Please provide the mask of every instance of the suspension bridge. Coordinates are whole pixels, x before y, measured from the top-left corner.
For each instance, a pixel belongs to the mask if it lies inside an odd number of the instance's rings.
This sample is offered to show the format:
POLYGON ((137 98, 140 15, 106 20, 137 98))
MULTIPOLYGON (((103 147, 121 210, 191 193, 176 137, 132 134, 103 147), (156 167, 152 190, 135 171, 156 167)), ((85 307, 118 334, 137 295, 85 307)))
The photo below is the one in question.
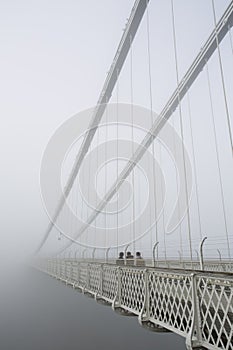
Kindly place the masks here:
MULTIPOLYGON (((185 338, 187 349, 233 349, 233 266, 232 255, 233 231, 232 210, 233 140, 232 136, 233 88, 232 84, 233 66, 233 41, 232 37, 233 15, 233 1, 226 2, 226 8, 221 8, 221 14, 216 9, 217 1, 209 0, 210 29, 206 36, 201 35, 200 49, 189 63, 182 64, 184 53, 179 40, 180 28, 176 0, 166 2, 170 22, 164 30, 164 39, 170 43, 169 58, 155 45, 155 30, 153 17, 156 10, 156 2, 147 0, 136 0, 131 12, 96 106, 74 118, 58 131, 48 145, 42 164, 41 178, 43 199, 51 220, 35 255, 34 266, 39 269, 96 299, 100 303, 111 305, 113 310, 122 315, 137 316, 140 324, 149 330, 156 332, 174 332, 185 338), (173 73, 173 80, 167 90, 167 80, 158 90, 153 73, 160 74, 155 58, 160 54, 164 60, 171 59, 166 78, 170 80, 170 68, 173 73), (147 91, 139 94, 148 95, 148 108, 137 105, 136 88, 147 91), (145 52, 137 52, 137 38, 144 27, 145 52), (145 60, 146 68, 142 68, 142 77, 136 66, 136 53, 145 60), (125 94, 125 85, 128 85, 129 103, 120 103, 120 94, 125 94), (78 128, 84 119, 84 128, 78 128), (146 82, 140 80, 147 75, 146 82), (160 89, 165 93, 159 96, 160 89), (137 85, 137 73, 140 81, 137 85), (61 159, 56 155, 61 152, 61 159), (162 111, 157 114, 154 109, 162 111)), ((189 43, 194 39, 188 37, 189 43)))

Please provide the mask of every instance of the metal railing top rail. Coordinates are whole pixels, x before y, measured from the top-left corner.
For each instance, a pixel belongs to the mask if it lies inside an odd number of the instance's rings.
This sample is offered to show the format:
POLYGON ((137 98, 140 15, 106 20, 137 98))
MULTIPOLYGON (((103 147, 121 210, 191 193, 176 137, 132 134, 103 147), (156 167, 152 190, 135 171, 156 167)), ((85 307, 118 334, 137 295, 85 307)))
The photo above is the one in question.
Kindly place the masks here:
POLYGON ((135 270, 135 271, 148 269, 146 270, 156 272, 169 274, 186 275, 195 274, 199 276, 213 277, 222 278, 228 278, 233 281, 233 272, 225 271, 210 270, 210 271, 206 270, 183 268, 179 268, 175 267, 173 268, 169 267, 165 267, 155 266, 157 267, 149 266, 144 266, 126 265, 122 265, 118 266, 115 264, 107 262, 96 262, 90 261, 65 258, 60 259, 56 258, 47 259, 47 260, 54 261, 58 261, 58 259, 61 266, 63 263, 70 262, 76 262, 83 265, 103 266, 107 266, 111 267, 124 269, 129 270, 135 270))

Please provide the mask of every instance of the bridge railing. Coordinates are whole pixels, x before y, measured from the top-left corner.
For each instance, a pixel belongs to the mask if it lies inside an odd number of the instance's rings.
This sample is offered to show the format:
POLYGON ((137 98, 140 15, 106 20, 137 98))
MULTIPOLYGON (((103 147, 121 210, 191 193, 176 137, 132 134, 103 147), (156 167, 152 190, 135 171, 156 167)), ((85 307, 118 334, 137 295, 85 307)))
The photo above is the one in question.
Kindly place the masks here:
MULTIPOLYGON (((198 260, 193 260, 192 262, 189 260, 176 260, 178 259, 156 260, 155 262, 155 266, 151 259, 147 258, 144 260, 145 266, 149 267, 156 267, 174 269, 201 270, 200 263, 198 260)), ((221 260, 221 261, 214 259, 206 259, 203 264, 204 268, 204 271, 215 272, 213 271, 220 272, 233 272, 233 260, 221 260)), ((107 262, 102 259, 77 259, 71 258, 65 260, 74 263, 78 261, 88 263, 103 264, 107 262)), ((139 262, 136 260, 132 259, 132 263, 126 259, 127 265, 136 265, 134 261, 139 262)), ((111 264, 115 265, 116 261, 115 259, 109 259, 107 264, 111 264)), ((122 262, 124 266, 124 259, 122 262)))
POLYGON ((203 345, 207 348, 210 344, 212 349, 233 349, 233 280, 223 277, 203 276, 199 276, 197 283, 198 298, 201 326, 201 337, 203 345))
POLYGON ((225 273, 212 273, 175 270, 164 270, 153 268, 146 268, 130 266, 118 266, 111 264, 78 261, 74 259, 45 259, 36 264, 40 269, 72 286, 92 295, 98 300, 111 304, 113 309, 121 313, 137 315, 141 325, 154 331, 172 331, 186 338, 187 349, 200 348, 233 350, 233 275, 225 273))

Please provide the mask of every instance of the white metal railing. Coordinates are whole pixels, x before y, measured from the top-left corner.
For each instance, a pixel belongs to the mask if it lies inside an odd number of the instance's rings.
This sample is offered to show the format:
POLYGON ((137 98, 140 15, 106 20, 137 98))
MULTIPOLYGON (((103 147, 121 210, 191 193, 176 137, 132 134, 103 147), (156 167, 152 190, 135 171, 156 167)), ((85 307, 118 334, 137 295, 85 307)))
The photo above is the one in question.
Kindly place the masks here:
MULTIPOLYGON (((201 270, 201 268, 199 260, 193 260, 192 263, 189 259, 177 260, 176 258, 172 259, 162 260, 163 259, 152 261, 151 257, 150 258, 142 259, 143 264, 141 264, 141 261, 136 259, 130 259, 122 260, 120 265, 134 265, 139 266, 141 265, 149 267, 156 267, 174 269, 172 268, 178 269, 195 270, 201 270)), ((224 272, 233 273, 233 260, 227 260, 205 259, 203 262, 204 271, 209 272, 224 272)), ((103 264, 101 263, 116 264, 116 259, 110 258, 106 262, 106 259, 88 259, 66 258, 66 260, 84 262, 89 263, 93 262, 103 264)))
POLYGON ((54 259, 42 259, 36 262, 36 267, 52 276, 57 278, 72 286, 92 295, 97 299, 111 304, 114 310, 128 314, 137 315, 141 325, 154 331, 171 331, 186 338, 186 345, 188 349, 200 348, 233 350, 233 275, 225 273, 176 270, 167 270, 129 266, 119 266, 112 264, 79 261, 74 259, 54 259))

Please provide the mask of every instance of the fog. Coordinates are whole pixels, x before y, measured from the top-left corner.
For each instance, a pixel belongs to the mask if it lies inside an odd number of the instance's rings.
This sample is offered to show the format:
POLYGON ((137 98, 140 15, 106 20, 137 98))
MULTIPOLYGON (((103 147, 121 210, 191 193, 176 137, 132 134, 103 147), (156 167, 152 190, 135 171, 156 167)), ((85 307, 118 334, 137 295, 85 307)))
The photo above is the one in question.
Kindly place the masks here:
MULTIPOLYGON (((43 153, 50 138, 59 125, 78 112, 95 105, 130 11, 134 1, 102 1, 98 4, 93 1, 82 2, 78 1, 10 1, 0 1, 1 13, 1 66, 1 176, 1 256, 24 256, 31 253, 38 244, 49 222, 41 201, 39 178, 40 166, 43 153)), ((174 57, 172 53, 171 12, 169 0, 164 2, 151 2, 149 9, 151 38, 151 61, 154 111, 159 112, 175 87, 174 57)), ((177 21, 178 52, 181 77, 213 28, 213 21, 210 1, 196 1, 191 2, 175 1, 175 10, 177 21), (198 27, 195 23, 198 16, 198 27)), ((144 17, 133 47, 134 66, 134 104, 149 107, 148 64, 146 49, 146 20, 144 17), (142 92, 141 86, 145 87, 142 92)), ((119 81, 119 102, 130 102, 129 75, 129 60, 127 60, 119 81)), ((228 72, 226 80, 230 73, 232 58, 227 37, 223 49, 224 68, 228 72)), ((204 84, 200 77, 193 94, 193 114, 197 117, 199 103, 195 103, 204 84)), ((218 19, 230 1, 216 1, 216 12, 218 19)), ((214 83, 219 81, 219 73, 215 76, 215 69, 213 65, 212 78, 214 83)), ((220 90, 220 85, 216 83, 217 88, 216 95, 220 90)), ((194 126, 200 125, 200 118, 194 126)), ((228 95, 232 92, 228 85, 228 95)), ((112 101, 117 100, 114 94, 112 101)), ((203 162, 201 157, 198 162, 203 162)))
MULTIPOLYGON (((95 106, 134 2, 130 0, 75 1, 71 0, 0 0, 0 93, 1 97, 0 112, 1 117, 0 140, 1 155, 0 238, 1 289, 0 308, 0 347, 5 350, 22 349, 70 349, 76 347, 81 349, 108 348, 175 348, 175 343, 179 349, 184 348, 184 340, 173 335, 154 335, 139 327, 136 318, 122 318, 109 308, 105 308, 38 272, 34 272, 24 264, 37 248, 44 234, 49 221, 41 196, 40 181, 41 162, 48 143, 55 131, 73 116, 82 111, 95 106)), ((220 247, 222 254, 226 257, 225 232, 211 118, 211 110, 205 69, 190 90, 191 109, 195 149, 197 155, 198 179, 202 226, 202 235, 208 235, 210 244, 206 249, 206 255, 216 256, 216 248, 220 247)), ((170 1, 151 1, 149 6, 152 92, 153 111, 159 114, 176 86, 175 60, 173 51, 172 22, 170 1)), ((192 1, 174 0, 175 7, 179 79, 184 74, 214 27, 211 1, 196 0, 192 1)), ((119 78, 118 95, 115 89, 110 102, 133 103, 148 109, 150 104, 148 65, 147 24, 145 15, 133 45, 133 102, 130 89, 130 58, 127 59, 119 78)), ((227 223, 231 244, 233 227, 232 210, 232 161, 218 58, 216 52, 209 63, 209 67, 223 181, 227 223)), ((221 49, 230 119, 233 111, 232 86, 232 50, 229 34, 221 45, 221 49)), ((166 180, 167 190, 164 219, 167 224, 173 202, 168 194, 175 193, 174 172, 169 165, 167 151, 162 151, 164 175, 173 180, 166 180)), ((181 237, 185 248, 187 244, 187 221, 183 221, 179 237, 179 227, 174 235, 166 237, 168 254, 177 256, 181 237)), ((194 249, 198 246, 200 238, 197 215, 197 194, 194 181, 191 221, 193 233, 194 249)), ((187 98, 182 103, 186 147, 192 164, 193 160, 187 98)), ((140 241, 139 248, 150 256, 151 244, 155 237, 152 231, 140 241)), ((62 247, 57 238, 57 230, 53 231, 44 252, 56 251, 62 247)), ((215 0, 216 14, 219 19, 230 0, 215 0)), ((161 221, 159 225, 160 256, 164 256, 164 233, 161 221)), ((170 122, 179 134, 178 109, 170 122)), ((102 167, 99 171, 100 183, 99 193, 103 193, 104 172, 102 167)), ((122 127, 123 139, 127 139, 129 132, 122 127)), ((140 139, 144 134, 138 131, 136 138, 140 139)), ((110 132, 110 136, 116 133, 114 127, 110 132)), ((184 247, 184 255, 188 254, 184 247)))

